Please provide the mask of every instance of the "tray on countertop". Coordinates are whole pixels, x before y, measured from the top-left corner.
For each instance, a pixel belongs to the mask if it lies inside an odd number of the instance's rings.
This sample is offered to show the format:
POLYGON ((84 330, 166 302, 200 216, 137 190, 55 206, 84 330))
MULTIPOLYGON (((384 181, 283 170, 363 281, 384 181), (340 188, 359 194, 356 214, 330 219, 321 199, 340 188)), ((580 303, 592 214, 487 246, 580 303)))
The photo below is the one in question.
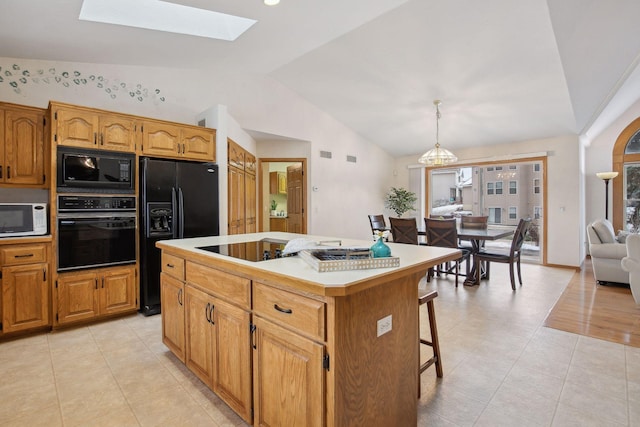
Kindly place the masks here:
POLYGON ((331 248, 329 249, 315 249, 303 250, 299 252, 299 256, 315 269, 319 272, 324 272, 367 269, 399 267, 399 257, 372 258, 369 248, 331 248))

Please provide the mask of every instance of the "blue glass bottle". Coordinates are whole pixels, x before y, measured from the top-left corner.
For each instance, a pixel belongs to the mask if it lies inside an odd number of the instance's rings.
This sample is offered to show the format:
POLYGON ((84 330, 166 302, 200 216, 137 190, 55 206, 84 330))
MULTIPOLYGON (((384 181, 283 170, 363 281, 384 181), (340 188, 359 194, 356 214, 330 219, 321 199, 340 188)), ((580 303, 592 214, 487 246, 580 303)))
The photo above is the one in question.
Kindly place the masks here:
POLYGON ((391 257, 391 250, 389 246, 384 243, 382 236, 379 236, 377 241, 372 245, 370 249, 374 258, 391 257))

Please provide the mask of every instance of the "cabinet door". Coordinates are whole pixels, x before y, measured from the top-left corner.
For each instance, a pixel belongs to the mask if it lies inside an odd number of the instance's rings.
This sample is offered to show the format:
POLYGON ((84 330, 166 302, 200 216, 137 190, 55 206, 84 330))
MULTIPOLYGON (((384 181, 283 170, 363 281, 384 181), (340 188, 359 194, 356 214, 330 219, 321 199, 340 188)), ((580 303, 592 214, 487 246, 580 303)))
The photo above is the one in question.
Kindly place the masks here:
POLYGON ((256 176, 249 174, 245 174, 245 233, 253 233, 257 231, 256 226, 257 223, 256 218, 256 176))
POLYGON ((255 317, 256 330, 254 356, 254 426, 324 426, 324 376, 322 364, 323 346, 315 342, 288 331, 259 317, 255 317))
POLYGON ((135 267, 124 267, 122 268, 116 268, 103 272, 99 278, 100 283, 99 296, 100 314, 111 314, 134 310, 136 309, 135 267))
POLYGON ((185 335, 184 286, 183 282, 179 281, 165 273, 161 273, 161 295, 162 317, 162 336, 163 342, 184 364, 185 360, 185 335))
POLYGON ((127 117, 115 115, 105 115, 100 115, 100 124, 99 147, 102 149, 129 152, 134 152, 136 134, 135 130, 136 126, 135 121, 127 117))
POLYGON ((142 136, 143 134, 142 152, 147 155, 158 155, 168 157, 177 158, 181 156, 182 148, 180 144, 180 127, 166 123, 144 122, 142 136))
POLYGON ((64 324, 94 318, 99 314, 99 304, 98 297, 99 279, 94 272, 80 272, 78 273, 66 273, 58 276, 57 285, 57 298, 58 324, 64 324))
POLYGON ((256 175, 256 169, 257 167, 256 162, 256 158, 253 154, 246 152, 245 153, 245 172, 252 175, 256 175))
POLYGON ((5 141, 5 157, 3 174, 4 182, 12 184, 43 184, 45 179, 44 172, 44 113, 7 109, 5 113, 5 127, 4 131, 5 141))
POLYGON ((245 209, 244 198, 245 176, 243 171, 233 167, 228 167, 228 234, 241 234, 245 232, 245 209))
POLYGON ((26 265, 6 267, 2 269, 2 299, 3 307, 2 311, 3 333, 11 332, 49 325, 49 301, 48 268, 46 263, 26 265))
POLYGON ((185 158, 196 160, 211 161, 215 161, 215 134, 213 130, 204 128, 194 128, 186 127, 182 129, 182 135, 181 139, 182 143, 182 153, 185 158))
POLYGON ((56 130, 57 143, 60 145, 95 148, 98 146, 99 119, 97 113, 83 110, 65 109, 59 109, 55 114, 57 125, 56 130))
POLYGON ((229 166, 232 166, 244 171, 245 163, 245 150, 233 141, 229 139, 228 142, 228 162, 229 166))
POLYGON ((186 346, 185 357, 187 366, 204 382, 211 387, 213 382, 212 359, 212 345, 213 335, 211 320, 212 305, 210 296, 204 292, 187 285, 185 291, 186 346))
POLYGON ((219 396, 239 415, 248 423, 251 424, 252 383, 250 341, 250 313, 240 308, 217 299, 212 298, 212 323, 214 334, 212 354, 214 358, 213 363, 213 391, 219 396))

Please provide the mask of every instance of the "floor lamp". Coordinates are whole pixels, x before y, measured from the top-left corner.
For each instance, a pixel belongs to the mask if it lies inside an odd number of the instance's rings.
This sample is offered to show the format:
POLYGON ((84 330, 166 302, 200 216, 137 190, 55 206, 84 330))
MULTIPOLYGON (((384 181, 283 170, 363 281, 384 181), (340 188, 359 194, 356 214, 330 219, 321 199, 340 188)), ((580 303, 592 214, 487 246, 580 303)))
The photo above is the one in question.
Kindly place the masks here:
POLYGON ((608 219, 608 203, 609 193, 608 189, 609 181, 610 180, 618 176, 618 172, 598 172, 600 173, 596 173, 596 176, 601 179, 605 182, 605 219, 609 220, 608 219))

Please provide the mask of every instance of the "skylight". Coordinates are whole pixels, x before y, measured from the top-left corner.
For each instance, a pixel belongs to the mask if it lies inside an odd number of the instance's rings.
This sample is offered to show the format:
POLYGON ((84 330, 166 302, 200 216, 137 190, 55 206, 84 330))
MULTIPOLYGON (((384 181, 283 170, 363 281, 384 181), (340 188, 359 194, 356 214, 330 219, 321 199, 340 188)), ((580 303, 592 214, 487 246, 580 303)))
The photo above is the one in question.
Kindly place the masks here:
POLYGON ((90 21, 134 27, 210 38, 230 41, 234 40, 258 21, 255 20, 167 2, 159 0, 84 0, 82 6, 79 17, 80 20, 90 21))

